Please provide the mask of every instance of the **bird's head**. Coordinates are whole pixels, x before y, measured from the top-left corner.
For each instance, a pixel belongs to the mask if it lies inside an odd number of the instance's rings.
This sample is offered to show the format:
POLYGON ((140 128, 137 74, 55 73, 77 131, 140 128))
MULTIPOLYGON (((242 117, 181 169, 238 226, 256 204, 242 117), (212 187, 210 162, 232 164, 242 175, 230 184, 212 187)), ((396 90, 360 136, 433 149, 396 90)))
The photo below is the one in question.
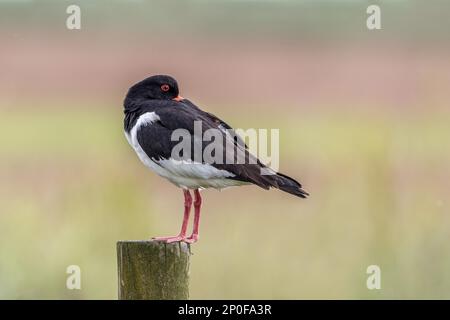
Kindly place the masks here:
POLYGON ((179 91, 177 81, 173 77, 166 75, 156 75, 147 78, 133 85, 129 90, 126 97, 127 100, 174 100, 179 101, 183 99, 183 98, 179 96, 179 91))

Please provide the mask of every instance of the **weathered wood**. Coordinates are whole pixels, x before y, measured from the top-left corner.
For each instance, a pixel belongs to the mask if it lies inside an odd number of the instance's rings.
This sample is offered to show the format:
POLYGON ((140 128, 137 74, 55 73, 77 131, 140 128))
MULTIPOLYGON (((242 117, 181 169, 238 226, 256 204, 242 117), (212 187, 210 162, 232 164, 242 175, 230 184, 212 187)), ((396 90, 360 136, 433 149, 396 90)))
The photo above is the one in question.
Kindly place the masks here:
POLYGON ((118 241, 117 246, 118 270, 118 291, 119 299, 124 300, 139 300, 143 299, 156 300, 165 300, 188 299, 189 295, 189 280, 190 246, 184 242, 179 242, 168 244, 157 241, 118 241))

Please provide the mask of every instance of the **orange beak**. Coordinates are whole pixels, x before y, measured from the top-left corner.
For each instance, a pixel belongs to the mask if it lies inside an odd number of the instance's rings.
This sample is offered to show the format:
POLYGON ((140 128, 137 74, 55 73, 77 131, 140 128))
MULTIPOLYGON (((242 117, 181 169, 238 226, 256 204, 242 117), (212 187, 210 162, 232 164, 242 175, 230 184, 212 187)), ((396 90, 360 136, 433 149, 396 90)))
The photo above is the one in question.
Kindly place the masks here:
POLYGON ((178 101, 178 102, 184 99, 182 96, 178 95, 177 97, 173 98, 173 100, 178 101))

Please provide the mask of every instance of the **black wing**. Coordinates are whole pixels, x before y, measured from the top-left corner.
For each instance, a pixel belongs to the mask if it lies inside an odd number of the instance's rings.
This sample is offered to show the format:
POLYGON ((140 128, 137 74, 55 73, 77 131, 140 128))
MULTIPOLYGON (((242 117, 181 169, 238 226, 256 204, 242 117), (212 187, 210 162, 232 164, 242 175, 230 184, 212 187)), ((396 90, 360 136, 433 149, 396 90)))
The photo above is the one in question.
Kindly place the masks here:
POLYGON ((231 134, 236 144, 238 144, 246 149, 248 149, 247 145, 245 143, 242 138, 238 135, 232 127, 224 121, 219 118, 213 114, 202 110, 199 108, 189 100, 184 98, 183 102, 193 108, 213 122, 220 129, 225 132, 226 130, 230 134, 231 134))
MULTIPOLYGON (((293 179, 287 176, 276 173, 269 175, 261 173, 268 168, 248 151, 247 147, 242 140, 235 139, 233 135, 228 134, 224 129, 232 130, 231 126, 212 114, 204 112, 189 101, 183 100, 187 103, 176 103, 165 108, 158 109, 156 112, 159 117, 158 121, 146 126, 141 127, 137 134, 138 141, 142 148, 150 158, 159 159, 167 159, 172 158, 172 150, 180 141, 172 141, 172 133, 177 129, 184 129, 191 134, 191 150, 195 150, 199 143, 202 152, 210 142, 204 142, 202 138, 205 131, 209 129, 218 129, 217 132, 221 132, 223 141, 222 148, 223 159, 222 163, 208 163, 218 169, 228 171, 234 175, 231 179, 253 183, 265 189, 272 187, 278 188, 282 190, 301 197, 305 197, 307 193, 301 189, 301 185, 293 179), (237 156, 239 150, 245 157, 245 164, 237 164, 237 156), (226 163, 226 158, 231 150, 234 163, 226 163), (196 132, 195 127, 195 121, 201 121, 201 132, 196 132)), ((189 159, 193 161, 197 160, 193 151, 186 155, 180 155, 185 160, 189 159)), ((201 158, 203 164, 205 159, 201 158)))

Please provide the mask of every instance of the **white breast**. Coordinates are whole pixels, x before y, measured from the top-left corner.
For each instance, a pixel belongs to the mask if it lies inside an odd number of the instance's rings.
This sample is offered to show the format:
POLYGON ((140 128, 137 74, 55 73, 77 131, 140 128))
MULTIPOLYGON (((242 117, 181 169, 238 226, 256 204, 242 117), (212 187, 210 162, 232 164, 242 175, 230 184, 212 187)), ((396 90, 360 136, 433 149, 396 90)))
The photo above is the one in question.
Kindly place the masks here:
POLYGON ((125 132, 126 138, 137 154, 139 158, 146 166, 154 171, 159 175, 167 179, 179 187, 191 189, 204 188, 213 188, 220 189, 232 186, 243 185, 247 183, 226 178, 235 176, 235 175, 225 170, 218 169, 209 164, 203 164, 190 161, 182 161, 171 159, 165 159, 159 160, 149 158, 138 142, 137 135, 138 130, 143 126, 150 125, 161 118, 154 112, 147 112, 139 117, 136 123, 129 133, 125 132))
POLYGON ((146 166, 155 171, 162 176, 161 168, 153 161, 149 158, 140 145, 137 138, 137 132, 140 127, 145 125, 150 125, 155 121, 159 120, 159 116, 154 112, 147 112, 139 117, 135 124, 129 133, 125 132, 125 135, 129 143, 133 148, 137 154, 139 158, 146 166))

